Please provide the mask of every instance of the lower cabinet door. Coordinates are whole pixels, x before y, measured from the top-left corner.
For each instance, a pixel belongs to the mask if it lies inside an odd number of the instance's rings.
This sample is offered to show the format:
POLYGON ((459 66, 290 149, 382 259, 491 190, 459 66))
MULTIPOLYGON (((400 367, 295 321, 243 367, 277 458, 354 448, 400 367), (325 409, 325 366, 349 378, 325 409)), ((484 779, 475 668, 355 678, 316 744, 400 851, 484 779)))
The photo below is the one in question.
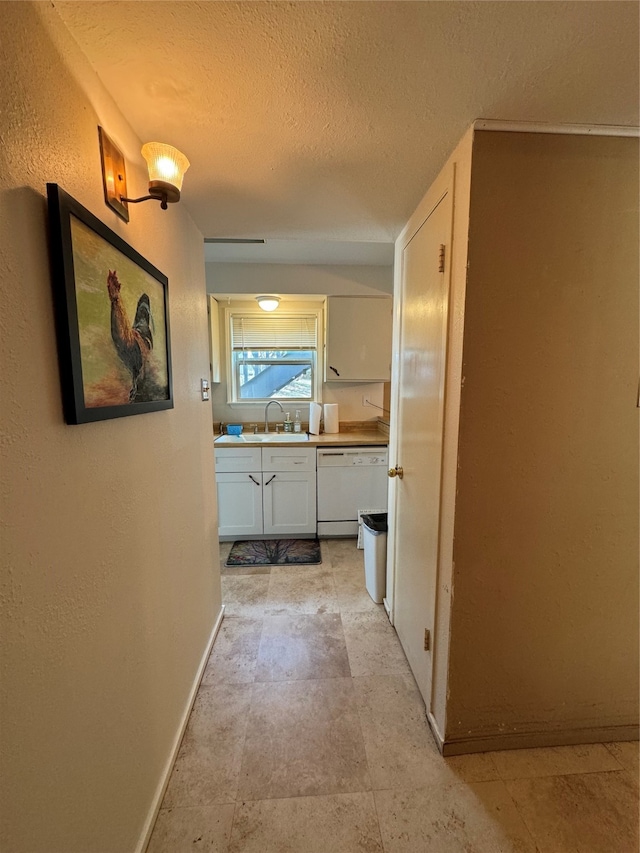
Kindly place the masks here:
POLYGON ((263 509, 265 534, 280 534, 284 536, 294 536, 304 534, 316 534, 316 481, 315 472, 288 472, 263 472, 263 509))
POLYGON ((263 534, 262 490, 263 474, 259 472, 243 473, 218 473, 216 477, 217 485, 219 532, 219 536, 246 536, 263 534))

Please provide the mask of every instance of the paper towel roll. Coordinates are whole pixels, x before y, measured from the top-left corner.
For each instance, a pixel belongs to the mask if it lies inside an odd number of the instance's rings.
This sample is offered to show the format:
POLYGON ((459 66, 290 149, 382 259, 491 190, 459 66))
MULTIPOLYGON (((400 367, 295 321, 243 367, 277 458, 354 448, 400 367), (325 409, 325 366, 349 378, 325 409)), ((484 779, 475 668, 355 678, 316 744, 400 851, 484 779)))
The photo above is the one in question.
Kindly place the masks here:
POLYGON ((339 433, 339 423, 338 404, 324 404, 324 433, 339 433))
POLYGON ((309 411, 309 434, 320 435, 320 421, 322 410, 321 404, 311 403, 309 411))

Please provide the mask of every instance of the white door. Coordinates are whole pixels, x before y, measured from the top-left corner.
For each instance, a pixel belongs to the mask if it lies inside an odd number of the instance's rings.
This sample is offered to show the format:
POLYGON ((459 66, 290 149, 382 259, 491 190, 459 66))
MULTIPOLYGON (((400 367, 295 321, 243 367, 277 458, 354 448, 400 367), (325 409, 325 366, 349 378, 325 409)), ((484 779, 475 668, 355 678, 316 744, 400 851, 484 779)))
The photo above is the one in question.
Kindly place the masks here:
POLYGON ((262 480, 263 476, 260 472, 218 473, 216 477, 218 501, 219 536, 251 536, 263 533, 262 491, 262 480))
POLYGON ((430 632, 430 648, 433 644, 438 554, 444 400, 444 380, 446 355, 450 257, 452 225, 452 193, 450 187, 405 247, 402 256, 399 356, 398 367, 397 458, 388 462, 402 469, 403 479, 396 479, 394 522, 395 527, 394 624, 428 710, 431 706, 432 652, 425 650, 425 630, 430 632))
POLYGON ((298 472, 287 471, 283 472, 263 472, 263 498, 264 534, 279 534, 283 536, 293 536, 316 533, 316 483, 315 472, 298 472))

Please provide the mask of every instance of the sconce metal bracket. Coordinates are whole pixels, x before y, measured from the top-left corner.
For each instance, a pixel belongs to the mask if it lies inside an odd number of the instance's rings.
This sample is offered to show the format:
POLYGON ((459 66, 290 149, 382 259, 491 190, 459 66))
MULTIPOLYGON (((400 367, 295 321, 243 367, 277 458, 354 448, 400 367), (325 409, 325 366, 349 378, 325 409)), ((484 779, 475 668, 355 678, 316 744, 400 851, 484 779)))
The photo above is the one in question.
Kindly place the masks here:
POLYGON ((121 197, 121 202, 134 204, 148 200, 156 200, 161 202, 161 208, 165 211, 168 207, 168 200, 167 195, 163 193, 164 194, 158 195, 149 195, 141 197, 134 199, 121 197))

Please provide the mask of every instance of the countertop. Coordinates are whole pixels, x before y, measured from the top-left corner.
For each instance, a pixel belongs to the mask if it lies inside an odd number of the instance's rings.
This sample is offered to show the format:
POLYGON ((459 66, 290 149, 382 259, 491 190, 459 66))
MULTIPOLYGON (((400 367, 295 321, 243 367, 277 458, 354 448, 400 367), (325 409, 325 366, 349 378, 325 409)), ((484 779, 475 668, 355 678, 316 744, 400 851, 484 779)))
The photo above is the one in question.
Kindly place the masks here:
POLYGON ((297 441, 294 434, 287 434, 288 441, 271 441, 264 439, 257 441, 250 441, 251 434, 236 436, 225 435, 217 437, 214 442, 216 447, 243 447, 301 446, 316 447, 339 446, 383 446, 388 444, 390 437, 380 430, 363 430, 361 431, 347 431, 333 434, 309 435, 307 440, 297 441))

